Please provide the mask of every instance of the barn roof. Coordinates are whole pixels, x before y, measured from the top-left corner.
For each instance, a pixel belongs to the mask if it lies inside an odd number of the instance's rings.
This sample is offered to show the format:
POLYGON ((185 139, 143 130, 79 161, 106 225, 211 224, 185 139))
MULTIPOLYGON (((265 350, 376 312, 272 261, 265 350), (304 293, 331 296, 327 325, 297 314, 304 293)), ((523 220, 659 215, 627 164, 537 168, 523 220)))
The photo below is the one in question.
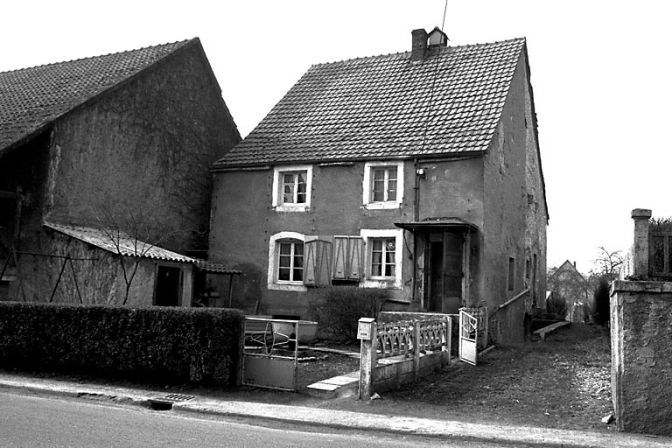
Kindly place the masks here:
POLYGON ((39 66, 0 73, 0 155, 14 146, 44 130, 55 120, 71 110, 132 77, 173 52, 191 42, 200 42, 196 39, 160 45, 129 51, 39 66))
POLYGON ((355 59, 312 66, 249 135, 230 152, 215 164, 215 168, 308 162, 335 162, 349 160, 446 156, 486 151, 493 136, 503 108, 517 64, 525 47, 525 38, 519 38, 495 43, 437 48, 431 56, 422 61, 412 61, 410 52, 355 59))

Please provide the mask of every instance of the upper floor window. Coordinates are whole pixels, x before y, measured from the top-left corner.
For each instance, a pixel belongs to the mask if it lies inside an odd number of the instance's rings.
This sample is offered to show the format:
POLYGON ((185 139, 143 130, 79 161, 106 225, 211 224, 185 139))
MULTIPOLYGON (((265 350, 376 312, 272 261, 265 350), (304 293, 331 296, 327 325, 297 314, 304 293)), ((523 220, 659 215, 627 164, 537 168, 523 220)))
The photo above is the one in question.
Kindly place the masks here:
POLYGON ((297 212, 309 211, 311 200, 312 166, 306 166, 282 166, 274 168, 273 189, 273 206, 276 211, 297 212))
POLYGON ((297 172, 284 172, 282 175, 282 204, 306 204, 306 171, 299 171, 297 172))
POLYGON ((400 207, 403 195, 403 162, 368 162, 365 166, 363 189, 363 202, 366 209, 391 209, 400 207))

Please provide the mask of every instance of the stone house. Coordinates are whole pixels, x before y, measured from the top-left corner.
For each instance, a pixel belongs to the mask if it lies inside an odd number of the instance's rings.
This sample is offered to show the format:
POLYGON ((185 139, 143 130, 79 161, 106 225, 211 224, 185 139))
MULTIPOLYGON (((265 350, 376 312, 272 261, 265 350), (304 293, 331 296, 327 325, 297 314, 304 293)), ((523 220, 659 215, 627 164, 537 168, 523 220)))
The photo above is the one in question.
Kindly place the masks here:
POLYGON ((570 321, 577 322, 584 322, 586 314, 586 307, 590 306, 592 301, 590 292, 591 288, 589 283, 585 278, 577 269, 575 264, 567 260, 558 268, 552 274, 547 280, 549 291, 554 299, 563 301, 566 304, 567 310, 565 318, 570 321))
POLYGON ((493 340, 523 340, 525 309, 544 305, 547 210, 526 44, 523 38, 481 45, 447 47, 445 34, 437 30, 413 30, 411 52, 355 59, 312 66, 242 142, 215 164, 209 259, 245 271, 242 288, 243 308, 266 314, 308 317, 310 288, 326 285, 351 285, 388 290, 387 310, 456 313, 460 307, 487 309, 493 340))
MULTIPOLYGON (((196 39, 101 56, 0 73, 0 253, 3 299, 34 301, 80 301, 92 303, 119 303, 120 299, 110 292, 123 273, 120 265, 110 267, 110 257, 117 260, 127 256, 144 259, 136 282, 154 284, 169 264, 196 266, 191 260, 206 257, 212 184, 209 168, 241 139, 200 42, 196 39), (107 234, 109 244, 113 233, 130 238, 136 246, 136 253, 120 251, 114 254, 81 236, 96 234, 100 244, 107 234), (160 250, 172 254, 166 258, 151 256, 160 250)), ((172 272, 173 292, 181 290, 179 303, 190 304, 186 270, 172 272)), ((137 305, 160 303, 162 298, 145 291, 130 301, 137 305)))

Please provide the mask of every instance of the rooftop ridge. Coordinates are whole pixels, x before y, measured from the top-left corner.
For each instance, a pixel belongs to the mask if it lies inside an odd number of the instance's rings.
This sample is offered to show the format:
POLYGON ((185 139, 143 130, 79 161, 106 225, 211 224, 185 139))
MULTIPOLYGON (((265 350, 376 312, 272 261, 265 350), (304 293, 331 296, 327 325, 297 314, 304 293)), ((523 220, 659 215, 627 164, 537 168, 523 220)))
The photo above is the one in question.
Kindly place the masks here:
POLYGON ((31 70, 39 68, 44 68, 84 61, 107 57, 109 56, 120 55, 138 52, 145 50, 177 45, 180 44, 186 44, 199 38, 197 37, 179 41, 163 43, 163 44, 150 45, 134 49, 108 53, 99 55, 66 60, 64 61, 53 62, 26 67, 0 72, 0 74, 6 74, 25 71, 26 70, 31 70))
MULTIPOLYGON (((317 63, 311 65, 311 68, 314 67, 324 66, 332 64, 336 64, 371 59, 378 59, 387 57, 411 55, 411 51, 401 51, 403 52, 388 53, 366 56, 357 57, 336 61, 317 63)), ((497 44, 502 44, 518 42, 526 43, 526 37, 518 37, 516 38, 512 38, 499 41, 487 42, 471 44, 467 44, 445 47, 449 50, 461 50, 471 48, 478 48, 499 45, 497 44)))

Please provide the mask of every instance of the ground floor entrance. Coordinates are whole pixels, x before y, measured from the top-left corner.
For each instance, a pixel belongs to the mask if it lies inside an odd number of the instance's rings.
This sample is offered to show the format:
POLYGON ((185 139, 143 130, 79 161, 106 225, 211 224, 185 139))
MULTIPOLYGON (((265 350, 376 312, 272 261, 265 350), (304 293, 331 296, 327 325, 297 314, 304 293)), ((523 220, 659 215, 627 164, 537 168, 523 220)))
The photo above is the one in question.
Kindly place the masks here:
POLYGON ((471 238, 469 229, 460 228, 456 229, 435 229, 421 233, 417 236, 424 248, 425 253, 423 270, 424 274, 424 280, 423 301, 427 311, 451 314, 458 314, 460 308, 465 306, 466 299, 469 295, 470 250, 471 238))

